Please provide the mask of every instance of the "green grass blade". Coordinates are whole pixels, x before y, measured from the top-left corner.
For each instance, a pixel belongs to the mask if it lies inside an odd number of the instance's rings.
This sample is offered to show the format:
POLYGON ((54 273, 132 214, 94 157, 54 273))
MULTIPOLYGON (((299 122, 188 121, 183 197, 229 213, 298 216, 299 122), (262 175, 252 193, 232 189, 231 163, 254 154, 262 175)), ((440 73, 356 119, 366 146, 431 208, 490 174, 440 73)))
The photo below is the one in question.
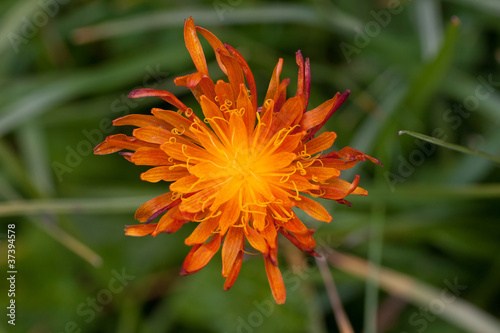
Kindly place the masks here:
POLYGON ((453 150, 467 154, 473 155, 487 159, 500 165, 500 156, 497 156, 486 153, 455 144, 450 143, 437 138, 432 137, 419 133, 407 130, 402 130, 398 132, 399 135, 406 134, 425 141, 447 148, 453 150))

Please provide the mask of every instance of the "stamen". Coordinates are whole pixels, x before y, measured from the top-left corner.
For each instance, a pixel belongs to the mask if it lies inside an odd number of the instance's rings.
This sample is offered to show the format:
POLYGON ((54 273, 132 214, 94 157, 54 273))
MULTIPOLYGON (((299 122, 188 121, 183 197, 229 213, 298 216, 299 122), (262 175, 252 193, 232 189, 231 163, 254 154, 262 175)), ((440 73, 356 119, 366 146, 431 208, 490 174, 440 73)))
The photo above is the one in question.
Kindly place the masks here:
POLYGON ((179 164, 174 164, 168 168, 170 169, 168 170, 172 170, 176 167, 180 167, 188 169, 186 168, 188 167, 187 164, 183 164, 177 163, 179 164))
MULTIPOLYGON (((217 217, 221 215, 222 213, 222 211, 218 210, 219 211, 212 212, 207 216, 198 220, 192 220, 195 222, 202 222, 208 220, 208 219, 217 217)), ((196 217, 197 213, 195 216, 196 217)))
POLYGON ((322 189, 321 190, 320 188, 319 193, 311 192, 313 191, 308 191, 307 193, 313 197, 321 197, 325 195, 326 194, 326 190, 322 189))
POLYGON ((291 181, 292 185, 293 184, 296 194, 296 196, 294 198, 297 200, 301 200, 299 196, 299 192, 296 185, 294 181, 291 181))
POLYGON ((184 126, 181 125, 181 128, 183 129, 179 130, 178 128, 173 128, 171 131, 172 134, 177 135, 182 135, 184 134, 186 130, 184 126))
MULTIPOLYGON (((258 202, 260 201, 258 199, 257 202, 254 204, 261 207, 267 207, 268 205, 274 203, 271 201, 258 202)), ((276 203, 276 201, 273 202, 276 203)))
POLYGON ((255 211, 248 209, 243 209, 240 211, 247 213, 257 214, 266 215, 266 213, 265 212, 255 211))
POLYGON ((267 99, 264 103, 264 106, 267 110, 270 106, 270 104, 274 101, 271 99, 267 99))
POLYGON ((197 203, 201 203, 202 205, 202 212, 205 211, 205 206, 207 203, 208 202, 218 194, 214 194, 210 196, 204 201, 202 201, 200 197, 197 201, 197 203))
POLYGON ((301 175, 306 175, 307 173, 307 172, 304 168, 304 167, 301 162, 297 162, 296 165, 297 163, 297 167, 301 175))
POLYGON ((280 180, 280 183, 283 183, 288 182, 290 176, 294 174, 297 170, 295 166, 294 165, 293 170, 291 173, 283 175, 280 180))
POLYGON ((274 142, 274 145, 277 146, 281 145, 285 139, 288 134, 294 129, 300 125, 295 125, 287 129, 282 129, 277 133, 276 138, 274 142), (281 139, 280 137, 282 133, 285 133, 281 139))
POLYGON ((258 252, 260 253, 255 253, 249 252, 245 250, 242 250, 243 253, 250 255, 259 255, 262 253, 258 252))
POLYGON ((187 155, 185 151, 187 149, 187 145, 183 144, 181 147, 181 151, 183 155, 187 157, 186 163, 186 167, 189 168, 189 162, 193 157, 187 155))

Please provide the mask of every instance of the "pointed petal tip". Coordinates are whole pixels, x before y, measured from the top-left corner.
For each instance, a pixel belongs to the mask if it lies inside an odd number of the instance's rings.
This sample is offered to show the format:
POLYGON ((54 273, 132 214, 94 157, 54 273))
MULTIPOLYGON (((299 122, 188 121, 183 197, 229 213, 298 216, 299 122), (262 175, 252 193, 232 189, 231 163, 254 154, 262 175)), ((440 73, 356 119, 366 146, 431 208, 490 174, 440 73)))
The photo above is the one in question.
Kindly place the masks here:
POLYGON ((136 98, 136 95, 140 94, 142 90, 143 89, 137 89, 132 91, 128 94, 128 98, 136 98))
POLYGON ((375 163, 383 167, 384 167, 383 163, 378 159, 374 158, 370 156, 371 157, 370 160, 371 161, 374 163, 375 163))

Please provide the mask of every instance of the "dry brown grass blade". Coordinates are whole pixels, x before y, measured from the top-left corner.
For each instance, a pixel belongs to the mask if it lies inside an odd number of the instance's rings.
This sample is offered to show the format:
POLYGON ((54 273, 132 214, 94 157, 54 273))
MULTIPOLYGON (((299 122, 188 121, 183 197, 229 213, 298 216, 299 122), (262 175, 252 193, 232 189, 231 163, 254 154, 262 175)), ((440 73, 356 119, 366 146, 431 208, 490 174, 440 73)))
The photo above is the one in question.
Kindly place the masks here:
POLYGON ((338 294, 333 277, 326 262, 324 258, 315 258, 318 266, 326 288, 328 295, 337 323, 340 333, 354 333, 352 326, 343 308, 342 303, 338 294))
MULTIPOLYGON (((430 308, 433 314, 438 315, 456 326, 473 333, 495 333, 500 332, 500 322, 492 316, 470 303, 458 297, 461 292, 468 287, 457 283, 457 277, 452 278, 453 282, 446 280, 444 282, 445 287, 441 290, 404 274, 385 268, 380 268, 378 278, 380 287, 389 293, 402 298, 416 305, 430 308)), ((334 251, 327 259, 330 264, 335 267, 346 272, 365 279, 370 279, 369 272, 372 264, 365 260, 355 256, 341 253, 334 251)))

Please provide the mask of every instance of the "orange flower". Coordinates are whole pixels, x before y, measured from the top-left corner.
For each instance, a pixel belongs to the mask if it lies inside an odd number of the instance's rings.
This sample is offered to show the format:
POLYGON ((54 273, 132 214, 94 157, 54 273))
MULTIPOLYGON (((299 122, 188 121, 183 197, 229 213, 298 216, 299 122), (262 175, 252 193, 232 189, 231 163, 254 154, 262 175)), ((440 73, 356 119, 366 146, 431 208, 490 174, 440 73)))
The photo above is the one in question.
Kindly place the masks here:
POLYGON ((185 21, 184 35, 187 48, 197 69, 195 73, 174 79, 175 84, 189 88, 199 103, 204 116, 203 121, 189 108, 167 91, 148 89, 135 90, 128 96, 132 98, 155 96, 166 101, 179 110, 175 111, 152 108, 152 115, 128 115, 114 121, 114 126, 129 125, 137 126, 131 137, 121 134, 110 136, 95 148, 95 154, 108 154, 125 149, 131 151, 120 153, 128 160, 137 165, 154 166, 141 175, 141 179, 150 182, 171 181, 170 191, 147 202, 138 209, 134 217, 143 224, 126 226, 126 235, 133 236, 156 235, 163 232, 172 234, 187 222, 196 222, 197 226, 184 243, 193 247, 184 261, 181 274, 189 274, 199 271, 207 264, 222 245, 222 276, 226 278, 224 289, 229 289, 237 278, 245 251, 245 239, 256 250, 262 253, 268 278, 274 298, 278 304, 284 303, 286 294, 282 276, 278 267, 277 238, 279 232, 303 251, 314 256, 315 241, 312 236, 314 230, 306 227, 297 217, 292 208, 298 207, 317 220, 331 222, 331 216, 320 204, 305 195, 332 199, 343 204, 350 204, 344 198, 350 194, 366 195, 367 191, 358 186, 359 176, 352 183, 339 179, 341 171, 367 159, 375 163, 379 161, 349 147, 325 154, 320 153, 332 145, 336 137, 335 132, 325 132, 314 138, 315 134, 348 96, 349 92, 339 93, 316 108, 307 111, 310 87, 310 68, 308 59, 304 60, 300 52, 295 53, 299 69, 296 95, 286 99, 286 88, 290 79, 279 80, 283 59, 279 60, 274 70, 262 108, 257 106, 257 91, 253 75, 243 57, 232 47, 219 41, 211 32, 195 25, 191 18, 185 21), (218 64, 230 82, 220 80, 214 83, 209 76, 205 57, 197 35, 199 33, 208 41, 214 50, 218 64), (150 223, 161 215, 158 223, 150 223))

